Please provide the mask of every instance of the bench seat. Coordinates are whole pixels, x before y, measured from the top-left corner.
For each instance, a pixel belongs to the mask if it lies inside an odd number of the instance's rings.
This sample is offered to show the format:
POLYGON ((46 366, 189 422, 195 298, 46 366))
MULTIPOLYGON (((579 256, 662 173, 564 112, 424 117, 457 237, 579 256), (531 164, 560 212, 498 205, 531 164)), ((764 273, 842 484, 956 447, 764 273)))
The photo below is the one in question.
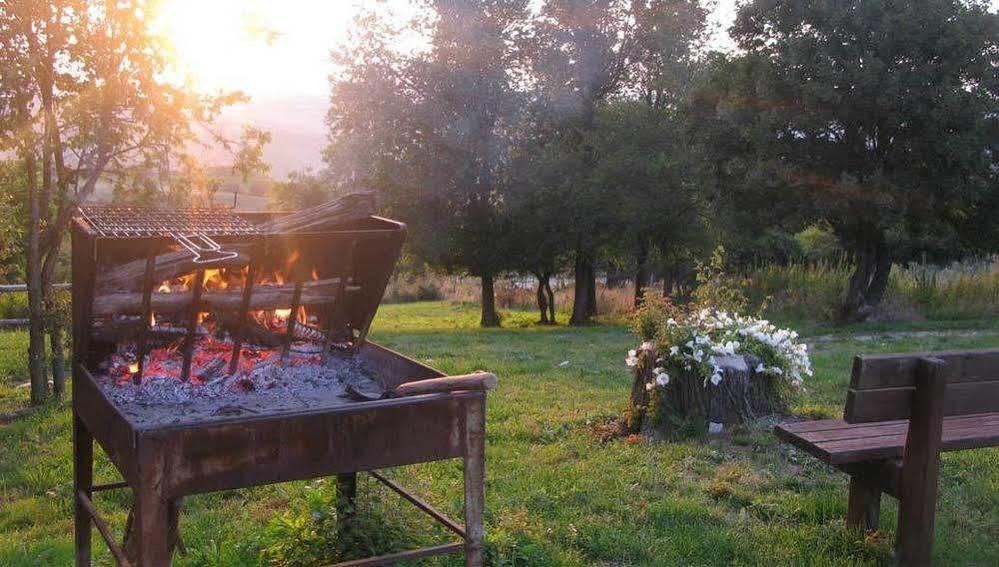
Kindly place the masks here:
MULTIPOLYGON (((840 419, 784 423, 775 427, 774 432, 782 440, 789 443, 831 465, 844 465, 861 462, 902 458, 905 449, 908 427, 908 420, 850 424, 840 419)), ((951 451, 996 446, 999 442, 999 412, 947 417, 943 418, 942 451, 951 451)))

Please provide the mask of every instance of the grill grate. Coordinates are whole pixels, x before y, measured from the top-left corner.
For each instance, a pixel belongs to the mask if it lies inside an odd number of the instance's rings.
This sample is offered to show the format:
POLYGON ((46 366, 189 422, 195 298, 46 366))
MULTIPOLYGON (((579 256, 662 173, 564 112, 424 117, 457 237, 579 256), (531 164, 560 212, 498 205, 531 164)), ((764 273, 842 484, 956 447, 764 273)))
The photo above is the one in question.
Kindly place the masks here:
POLYGON ((262 234, 257 227, 228 209, 218 208, 160 209, 126 206, 103 206, 88 205, 80 207, 81 216, 98 236, 109 238, 173 237, 177 235, 236 236, 262 234))

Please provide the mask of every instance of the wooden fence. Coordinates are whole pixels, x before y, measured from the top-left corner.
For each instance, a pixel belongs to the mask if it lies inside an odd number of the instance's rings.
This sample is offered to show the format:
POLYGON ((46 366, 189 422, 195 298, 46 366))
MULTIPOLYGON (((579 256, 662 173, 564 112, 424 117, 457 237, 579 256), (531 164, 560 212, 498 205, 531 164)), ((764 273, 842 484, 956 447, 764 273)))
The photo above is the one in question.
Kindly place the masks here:
MULTIPOLYGON (((0 319, 0 330, 17 329, 27 327, 29 323, 29 319, 25 318, 19 319, 0 319)), ((0 293, 4 293, 27 292, 27 284, 0 284, 0 293)), ((53 285, 53 289, 62 290, 70 289, 71 283, 58 283, 53 285)))

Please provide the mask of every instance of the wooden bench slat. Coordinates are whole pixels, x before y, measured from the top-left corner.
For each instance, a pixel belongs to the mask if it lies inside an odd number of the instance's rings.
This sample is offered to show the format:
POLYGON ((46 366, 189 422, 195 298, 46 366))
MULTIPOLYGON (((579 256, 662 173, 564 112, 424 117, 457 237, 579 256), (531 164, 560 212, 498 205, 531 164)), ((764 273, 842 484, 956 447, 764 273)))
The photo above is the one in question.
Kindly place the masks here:
MULTIPOLYGON (((872 427, 878 427, 906 425, 909 420, 897 420, 857 424, 849 423, 841 419, 828 419, 824 420, 812 420, 780 424, 778 427, 789 433, 802 435, 811 439, 811 433, 832 432, 840 430, 855 431, 862 431, 872 427)), ((954 425, 967 421, 976 422, 982 420, 989 420, 999 417, 999 412, 984 412, 976 414, 953 416, 946 418, 946 423, 954 425)))
MULTIPOLYGON (((820 429, 801 431, 798 423, 776 426, 775 433, 783 440, 789 442, 830 464, 843 464, 870 460, 900 458, 904 450, 908 425, 907 421, 895 422, 872 425, 853 425, 837 420, 823 420, 823 422, 808 422, 817 424, 820 429)), ((999 413, 987 413, 975 415, 945 418, 943 426, 943 450, 948 451, 991 446, 999 444, 999 413)))
MULTIPOLYGON (((877 422, 906 419, 909 415, 911 401, 914 388, 904 387, 902 388, 887 388, 872 390, 857 390, 851 389, 848 393, 844 415, 852 423, 868 422, 877 422)), ((999 406, 999 381, 951 383, 947 385, 944 406, 944 414, 948 416, 983 413, 988 412, 999 406)))
POLYGON ((981 349, 979 350, 947 351, 943 352, 863 355, 855 357, 850 386, 852 390, 864 390, 903 387, 912 387, 915 383, 915 370, 918 359, 928 357, 942 359, 948 364, 948 383, 999 381, 999 349, 981 349))

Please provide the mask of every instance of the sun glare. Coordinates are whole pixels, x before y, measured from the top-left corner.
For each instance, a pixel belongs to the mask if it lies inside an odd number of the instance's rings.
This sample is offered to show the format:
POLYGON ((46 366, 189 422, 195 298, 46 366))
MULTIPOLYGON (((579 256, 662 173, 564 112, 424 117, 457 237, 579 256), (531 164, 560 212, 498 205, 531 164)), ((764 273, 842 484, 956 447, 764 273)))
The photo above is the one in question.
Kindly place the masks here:
MULTIPOLYGON (((329 54, 347 40, 354 17, 364 8, 373 8, 403 22, 410 20, 419 9, 418 5, 404 0, 391 0, 375 3, 353 0, 159 0, 151 25, 153 32, 163 37, 172 48, 175 67, 170 78, 173 82, 186 83, 203 93, 221 90, 241 90, 254 97, 309 95, 328 95, 328 77, 334 71, 329 54)), ((398 48, 417 49, 424 40, 414 37, 401 40, 398 48)))
POLYGON ((303 92, 314 94, 325 92, 329 71, 329 50, 343 40, 357 6, 349 2, 312 2, 301 0, 162 0, 151 23, 153 32, 163 37, 171 48, 174 67, 171 80, 186 83, 199 91, 241 90, 253 95, 303 92))

